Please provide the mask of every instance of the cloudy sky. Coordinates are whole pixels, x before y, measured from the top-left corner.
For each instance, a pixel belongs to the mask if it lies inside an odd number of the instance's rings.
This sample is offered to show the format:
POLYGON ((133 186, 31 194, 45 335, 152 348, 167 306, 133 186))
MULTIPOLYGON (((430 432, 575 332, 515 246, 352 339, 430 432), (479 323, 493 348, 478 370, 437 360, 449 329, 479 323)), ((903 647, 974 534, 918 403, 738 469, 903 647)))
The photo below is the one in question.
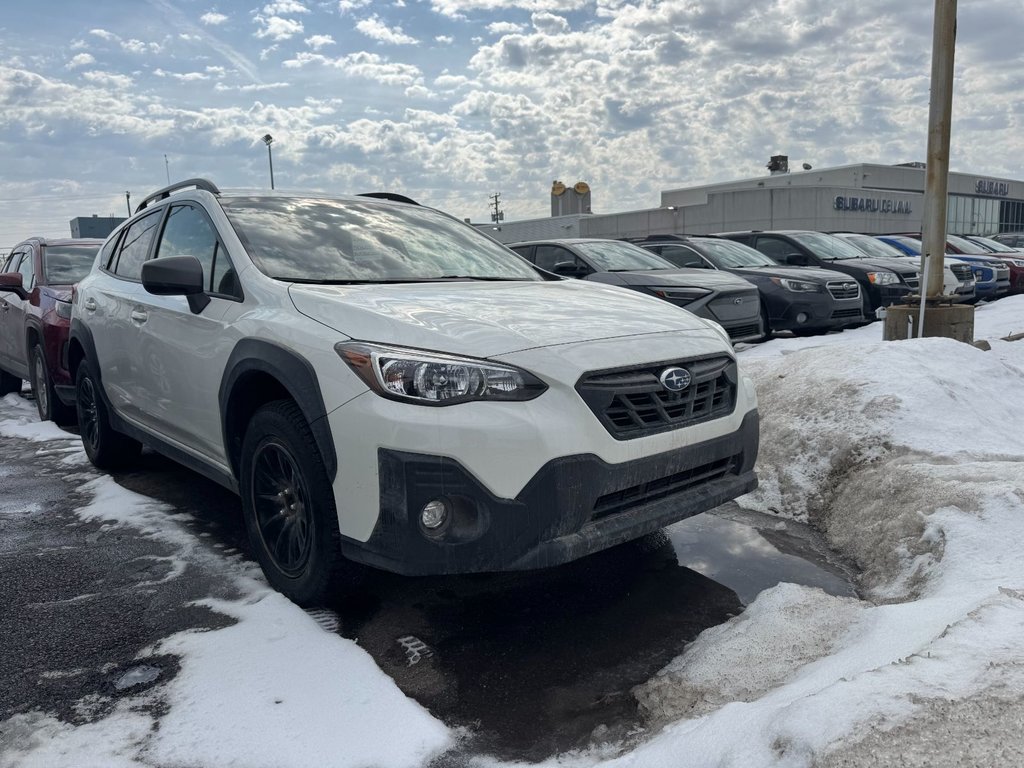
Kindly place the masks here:
MULTIPOLYGON (((665 0, 281 0, 268 4, 201 0, 36 0, 5 4, 0 33, 0 250, 31 234, 68 235, 68 220, 76 215, 124 215, 126 190, 137 199, 172 180, 204 175, 224 187, 269 186, 267 151, 259 137, 271 132, 276 186, 344 192, 392 190, 476 221, 487 221, 489 195, 500 191, 507 220, 548 215, 551 182, 586 180, 592 188, 595 213, 657 206, 661 189, 759 175, 772 153, 820 167, 856 162, 896 163, 925 158, 933 2, 929 0, 665 0)), ((1024 179, 1024 17, 1019 0, 968 0, 960 3, 951 166, 978 175, 1024 179)))

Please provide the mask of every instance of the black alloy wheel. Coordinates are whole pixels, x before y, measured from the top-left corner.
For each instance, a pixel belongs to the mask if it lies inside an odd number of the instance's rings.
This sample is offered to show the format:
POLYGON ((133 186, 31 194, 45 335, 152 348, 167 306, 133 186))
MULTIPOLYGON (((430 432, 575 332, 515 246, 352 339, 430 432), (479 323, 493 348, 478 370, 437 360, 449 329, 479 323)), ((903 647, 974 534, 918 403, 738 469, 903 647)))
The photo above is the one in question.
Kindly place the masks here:
POLYGON ((141 443, 117 431, 111 426, 98 384, 92 376, 89 365, 86 361, 82 361, 78 369, 76 379, 76 401, 77 415, 84 449, 92 464, 101 469, 119 469, 128 467, 136 461, 141 451, 141 443))
POLYGON ((301 606, 321 605, 336 593, 356 582, 361 574, 360 566, 346 560, 342 555, 337 511, 333 488, 314 436, 300 408, 292 400, 277 400, 260 407, 247 425, 241 449, 239 482, 244 517, 251 549, 270 585, 301 606))
POLYGON ((282 572, 292 578, 302 573, 310 557, 313 528, 308 492, 304 479, 287 447, 277 441, 267 441, 260 445, 253 458, 252 493, 257 527, 264 546, 282 572))
POLYGON ((42 346, 37 343, 33 345, 31 360, 32 360, 31 382, 39 415, 42 421, 51 420, 61 426, 73 424, 76 418, 75 409, 68 406, 61 402, 54 389, 47 368, 42 346))

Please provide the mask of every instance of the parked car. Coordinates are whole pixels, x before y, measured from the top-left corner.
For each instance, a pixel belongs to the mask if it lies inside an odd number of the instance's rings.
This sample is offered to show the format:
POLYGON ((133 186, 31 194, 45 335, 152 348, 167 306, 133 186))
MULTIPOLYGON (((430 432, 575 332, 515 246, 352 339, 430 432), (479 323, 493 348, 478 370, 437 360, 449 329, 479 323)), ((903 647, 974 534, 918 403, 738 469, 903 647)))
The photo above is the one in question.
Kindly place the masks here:
POLYGON ((668 261, 635 245, 617 240, 574 238, 513 243, 508 246, 533 264, 549 272, 627 288, 663 299, 696 315, 719 323, 734 342, 761 340, 765 335, 758 290, 744 279, 727 274, 691 269, 680 269, 668 261))
POLYGON ((726 271, 746 279, 757 287, 760 293, 762 317, 767 332, 790 331, 797 335, 810 335, 862 324, 864 320, 860 288, 856 281, 841 272, 810 267, 784 267, 758 251, 735 241, 709 236, 651 236, 634 242, 638 245, 657 254, 677 267, 726 271))
POLYGON ((1007 232, 992 235, 993 240, 1014 248, 1024 248, 1024 232, 1007 232))
POLYGON ((981 247, 993 257, 1000 259, 1005 262, 1009 268, 1010 288, 1009 293, 1024 293, 1024 248, 1013 248, 993 239, 975 235, 964 235, 963 238, 981 247))
MULTIPOLYGON (((948 296, 958 303, 969 303, 975 299, 975 280, 971 265, 951 258, 945 258, 943 272, 943 295, 948 296)), ((914 266, 919 268, 920 256, 915 257, 871 235, 855 233, 833 233, 849 242, 869 256, 880 258, 915 259, 914 266)))
POLYGON ((252 550, 271 584, 300 604, 314 604, 347 582, 354 561, 410 575, 530 569, 556 565, 635 538, 753 490, 758 442, 758 408, 752 382, 740 372, 729 339, 719 326, 638 292, 544 274, 471 226, 445 214, 388 196, 303 196, 261 192, 222 193, 208 180, 194 179, 156 191, 112 234, 75 294, 69 355, 85 453, 97 467, 132 466, 142 442, 239 493, 252 550))
POLYGON ((804 230, 779 230, 720 233, 720 235, 755 248, 779 263, 795 266, 814 266, 842 272, 852 277, 860 284, 865 318, 875 319, 877 308, 895 303, 918 288, 918 271, 897 260, 875 259, 866 256, 854 246, 832 235, 804 230))
MULTIPOLYGON (((975 294, 977 299, 994 299, 1008 293, 1010 282, 1008 265, 992 257, 970 254, 956 253, 950 250, 951 245, 947 244, 946 256, 970 264, 975 276, 975 294)), ((921 237, 905 234, 877 235, 877 238, 912 256, 920 257, 922 249, 921 237)))
POLYGON ((71 380, 63 360, 70 326, 72 286, 90 270, 102 240, 90 239, 52 239, 32 237, 16 245, 0 267, 0 395, 20 391, 23 380, 30 380, 40 418, 63 425, 75 422, 75 411, 56 396, 55 387, 71 388, 71 380))

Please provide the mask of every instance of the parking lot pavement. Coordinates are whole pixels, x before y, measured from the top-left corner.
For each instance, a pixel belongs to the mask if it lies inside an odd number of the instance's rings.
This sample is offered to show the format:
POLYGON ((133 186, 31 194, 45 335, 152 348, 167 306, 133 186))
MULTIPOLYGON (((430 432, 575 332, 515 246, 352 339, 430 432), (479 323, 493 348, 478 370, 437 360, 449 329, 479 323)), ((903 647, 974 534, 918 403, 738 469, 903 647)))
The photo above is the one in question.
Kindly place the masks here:
MULTIPOLYGON (((631 689, 649 679, 702 631, 738 613, 762 590, 785 580, 809 584, 836 594, 852 594, 851 573, 833 560, 810 529, 741 511, 733 506, 677 524, 665 532, 559 568, 530 573, 412 578, 370 571, 360 590, 309 616, 325 629, 356 641, 405 694, 424 705, 434 717, 471 735, 436 764, 448 766, 479 752, 530 761, 598 741, 628 743, 645 732, 631 689)), ((19 660, 0 687, 0 719, 34 711, 48 712, 73 725, 102 718, 121 698, 170 681, 179 665, 172 654, 140 659, 136 655, 162 638, 185 629, 213 629, 234 621, 194 602, 205 597, 234 597, 238 571, 257 572, 246 556, 238 499, 214 484, 148 451, 139 470, 114 477, 119 486, 158 501, 186 545, 202 552, 204 557, 180 558, 181 541, 172 544, 152 531, 88 518, 80 507, 103 502, 82 488, 102 477, 85 462, 74 435, 36 443, 17 437, 0 437, 0 588, 7 618, 0 639, 0 657, 19 660)))

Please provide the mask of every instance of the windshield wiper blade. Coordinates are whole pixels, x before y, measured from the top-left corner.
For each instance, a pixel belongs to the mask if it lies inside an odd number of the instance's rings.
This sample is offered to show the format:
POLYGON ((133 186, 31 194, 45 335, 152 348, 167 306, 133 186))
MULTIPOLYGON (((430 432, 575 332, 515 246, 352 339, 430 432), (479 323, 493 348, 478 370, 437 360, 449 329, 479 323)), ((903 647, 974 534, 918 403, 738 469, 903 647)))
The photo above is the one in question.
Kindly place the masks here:
POLYGON ((417 278, 388 278, 366 279, 334 279, 300 278, 284 276, 274 276, 273 279, 300 284, 323 285, 357 285, 380 284, 410 283, 429 282, 431 279, 417 278))
POLYGON ((507 276, 486 276, 468 275, 450 274, 441 276, 434 278, 425 278, 429 281, 456 280, 485 281, 520 281, 528 278, 523 278, 507 276))

